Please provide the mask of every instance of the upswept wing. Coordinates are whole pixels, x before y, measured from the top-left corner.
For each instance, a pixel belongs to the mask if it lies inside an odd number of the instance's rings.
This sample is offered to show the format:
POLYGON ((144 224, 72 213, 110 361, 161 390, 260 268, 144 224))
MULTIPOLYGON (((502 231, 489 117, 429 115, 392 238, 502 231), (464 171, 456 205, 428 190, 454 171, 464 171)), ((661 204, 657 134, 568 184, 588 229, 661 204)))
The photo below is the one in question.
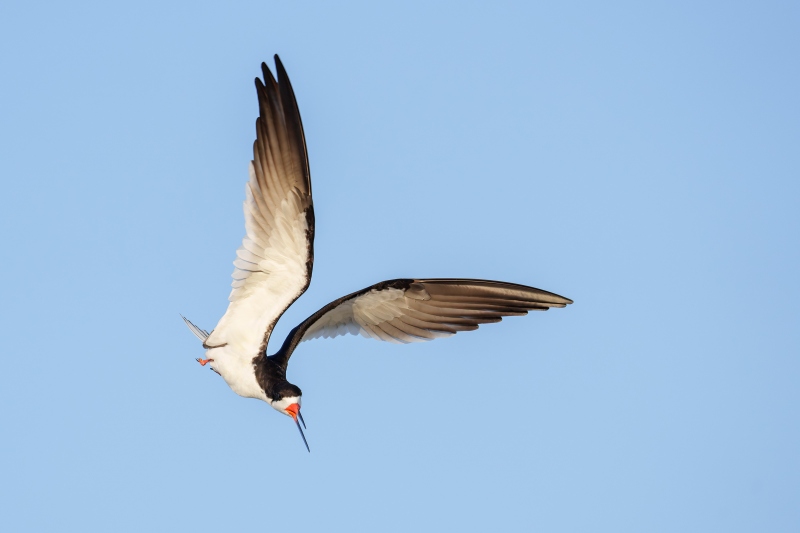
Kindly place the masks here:
POLYGON ((308 287, 312 275, 314 226, 313 206, 308 162, 301 119, 292 88, 281 61, 276 54, 277 82, 266 65, 262 63, 264 82, 256 78, 260 115, 255 123, 257 133, 244 205, 246 235, 237 253, 228 309, 205 342, 206 348, 229 344, 243 357, 252 358, 265 348, 274 325, 283 313, 308 287))
POLYGON ((480 324, 498 322, 505 316, 521 316, 532 310, 546 310, 551 307, 563 307, 572 303, 570 299, 539 289, 511 283, 469 279, 398 279, 379 283, 338 299, 319 310, 293 330, 276 356, 287 361, 299 342, 321 337, 329 338, 347 334, 359 334, 365 337, 396 343, 409 343, 450 336, 458 332, 478 329, 480 324))

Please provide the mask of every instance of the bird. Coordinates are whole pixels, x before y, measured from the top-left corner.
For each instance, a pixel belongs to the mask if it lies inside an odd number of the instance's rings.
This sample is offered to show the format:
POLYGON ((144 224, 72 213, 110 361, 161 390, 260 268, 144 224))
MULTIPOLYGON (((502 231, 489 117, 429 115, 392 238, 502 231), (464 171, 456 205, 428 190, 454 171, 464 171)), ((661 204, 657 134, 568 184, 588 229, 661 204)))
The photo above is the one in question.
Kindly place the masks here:
POLYGON ((302 341, 351 334, 388 342, 403 344, 437 339, 476 329, 482 324, 498 322, 504 317, 526 315, 528 311, 565 307, 573 301, 558 294, 519 284, 469 278, 407 278, 382 281, 341 297, 327 304, 292 329, 277 352, 267 356, 267 346, 274 328, 281 316, 309 288, 314 261, 315 220, 308 158, 303 127, 292 85, 277 53, 274 57, 277 80, 265 62, 261 64, 262 78, 255 79, 259 111, 244 201, 245 235, 236 253, 229 304, 225 313, 210 333, 182 317, 192 333, 202 341, 206 356, 195 360, 219 374, 233 391, 242 397, 260 399, 295 422, 306 448, 311 452, 304 431, 305 423, 301 413, 302 390, 287 380, 287 367, 295 350, 302 341))

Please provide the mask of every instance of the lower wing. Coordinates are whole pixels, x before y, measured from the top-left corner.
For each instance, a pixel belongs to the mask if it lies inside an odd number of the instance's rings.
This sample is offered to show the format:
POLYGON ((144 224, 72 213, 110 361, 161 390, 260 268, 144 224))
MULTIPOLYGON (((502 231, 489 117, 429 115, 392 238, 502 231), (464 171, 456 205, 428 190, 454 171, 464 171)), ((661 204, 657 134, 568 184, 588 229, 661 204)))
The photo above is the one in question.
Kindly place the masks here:
POLYGON ((329 338, 347 334, 359 334, 365 337, 396 343, 407 343, 431 340, 477 329, 480 324, 498 322, 505 316, 521 316, 532 310, 546 310, 551 307, 563 307, 574 302, 569 299, 546 291, 518 284, 485 280, 465 279, 395 279, 376 284, 333 301, 312 315, 290 333, 276 357, 286 364, 295 348, 300 342, 320 337, 329 338))

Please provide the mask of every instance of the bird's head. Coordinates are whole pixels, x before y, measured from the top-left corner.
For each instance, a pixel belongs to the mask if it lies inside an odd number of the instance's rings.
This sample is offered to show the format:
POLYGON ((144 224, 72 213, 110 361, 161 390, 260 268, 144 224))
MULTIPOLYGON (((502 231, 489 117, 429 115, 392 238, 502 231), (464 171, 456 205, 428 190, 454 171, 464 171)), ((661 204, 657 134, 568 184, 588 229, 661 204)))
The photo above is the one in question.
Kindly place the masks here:
POLYGON ((290 417, 295 421, 304 443, 309 452, 311 452, 306 439, 303 430, 305 423, 300 412, 301 404, 301 394, 283 397, 281 400, 276 401, 271 404, 273 408, 290 417))

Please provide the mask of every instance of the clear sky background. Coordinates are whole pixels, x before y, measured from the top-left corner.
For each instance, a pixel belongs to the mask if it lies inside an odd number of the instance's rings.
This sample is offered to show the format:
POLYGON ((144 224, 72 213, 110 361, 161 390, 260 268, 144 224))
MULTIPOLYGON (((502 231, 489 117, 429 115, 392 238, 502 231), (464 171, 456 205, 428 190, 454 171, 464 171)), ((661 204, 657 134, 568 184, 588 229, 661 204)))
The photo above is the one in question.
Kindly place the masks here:
POLYGON ((800 530, 800 61, 798 2, 338 2, 261 2, 4 2, 0 7, 0 111, 2 382, 0 386, 0 528, 6 531, 305 531, 790 532, 800 530), (290 421, 259 401, 239 398, 213 373, 194 362, 204 351, 179 318, 180 312, 210 330, 225 310, 234 253, 243 235, 242 203, 257 110, 253 78, 279 52, 295 86, 308 140, 317 222, 316 261, 312 286, 278 325, 270 352, 296 323, 336 297, 389 277, 482 277, 528 284, 571 297, 575 305, 492 325, 442 341, 400 347, 354 337, 303 344, 293 358, 288 377, 303 389, 310 455, 290 421))

